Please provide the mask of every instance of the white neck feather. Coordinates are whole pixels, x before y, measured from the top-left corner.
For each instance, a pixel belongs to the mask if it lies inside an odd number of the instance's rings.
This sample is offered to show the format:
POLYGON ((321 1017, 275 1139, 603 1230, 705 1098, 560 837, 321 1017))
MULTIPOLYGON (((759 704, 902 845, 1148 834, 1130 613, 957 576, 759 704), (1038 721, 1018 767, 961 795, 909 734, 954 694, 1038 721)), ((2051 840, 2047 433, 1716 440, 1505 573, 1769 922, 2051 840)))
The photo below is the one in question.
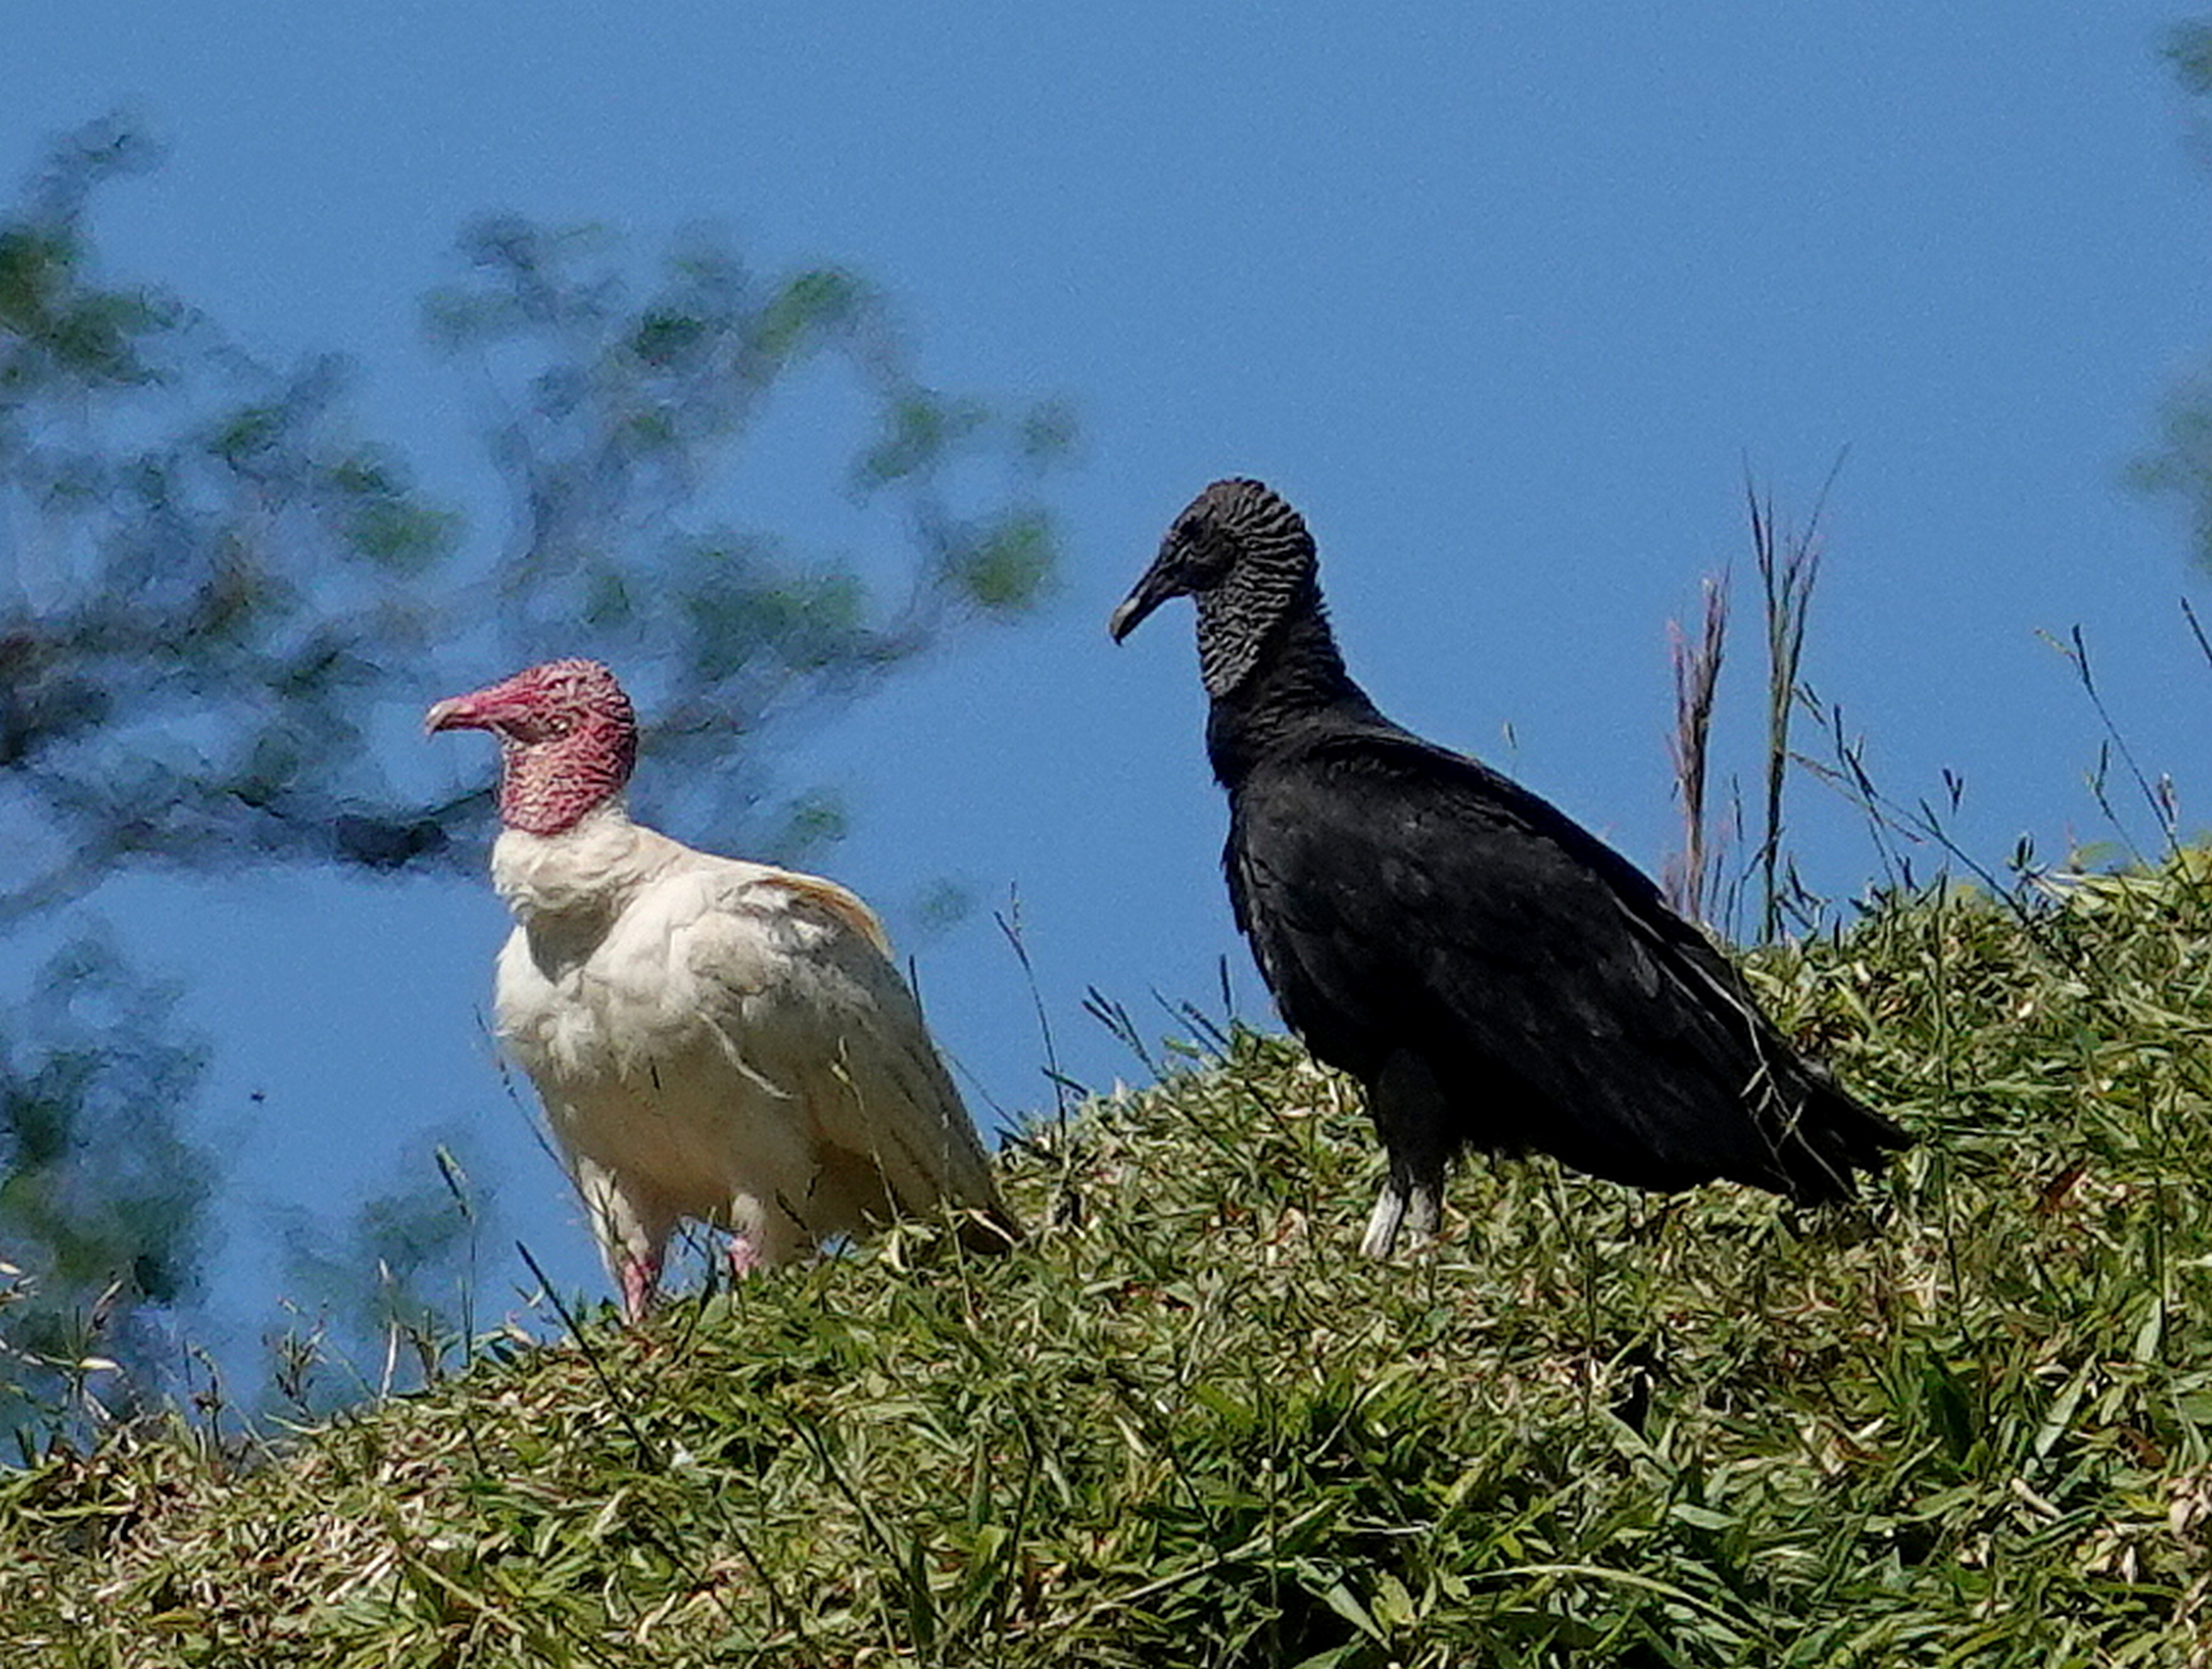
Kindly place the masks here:
POLYGON ((523 926, 556 919, 580 926, 595 920, 610 920, 637 890, 665 864, 665 841, 631 820, 620 800, 610 801, 557 835, 542 835, 512 828, 503 830, 493 846, 490 867, 495 889, 523 926))

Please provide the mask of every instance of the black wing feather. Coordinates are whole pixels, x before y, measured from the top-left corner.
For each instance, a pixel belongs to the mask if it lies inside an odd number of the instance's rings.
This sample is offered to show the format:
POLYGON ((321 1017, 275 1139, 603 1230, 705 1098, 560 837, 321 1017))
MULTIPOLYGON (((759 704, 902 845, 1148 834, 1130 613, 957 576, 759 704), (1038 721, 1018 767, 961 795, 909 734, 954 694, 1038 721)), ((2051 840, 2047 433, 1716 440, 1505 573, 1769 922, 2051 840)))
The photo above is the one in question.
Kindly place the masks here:
POLYGON ((1319 1057, 1371 1084, 1393 1051, 1412 1051, 1437 1075, 1459 1122, 1451 1140, 1498 1150, 1534 1146, 1593 1174, 1666 1190, 1724 1176, 1814 1200, 1848 1192, 1850 1170, 1872 1165, 1903 1136, 1797 1057, 1760 1014, 1735 971, 1700 933, 1667 907, 1648 877, 1546 801, 1477 763, 1385 725, 1320 733, 1260 764, 1235 789, 1226 866, 1234 909, 1285 1018, 1319 1057))

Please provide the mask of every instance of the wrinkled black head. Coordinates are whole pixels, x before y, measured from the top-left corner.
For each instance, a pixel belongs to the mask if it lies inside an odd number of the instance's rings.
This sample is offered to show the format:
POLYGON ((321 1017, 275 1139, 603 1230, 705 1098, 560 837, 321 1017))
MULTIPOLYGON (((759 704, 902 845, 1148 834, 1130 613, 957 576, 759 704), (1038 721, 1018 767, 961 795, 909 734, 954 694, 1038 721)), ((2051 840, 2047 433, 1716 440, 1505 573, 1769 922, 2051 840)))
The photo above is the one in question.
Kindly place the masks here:
POLYGON ((1296 614, 1321 622, 1314 543, 1298 512, 1260 481, 1239 478, 1211 484, 1174 521, 1152 566, 1109 621, 1109 632, 1118 643, 1164 600, 1187 594, 1196 601, 1201 674, 1209 694, 1222 697, 1248 678, 1278 624, 1296 614))
POLYGON ((1109 621, 1109 633, 1119 643, 1161 604, 1177 596, 1203 597, 1231 583, 1232 575, 1293 579, 1313 571, 1315 547, 1300 515, 1286 502, 1258 480, 1237 477, 1212 483, 1175 519, 1152 566, 1109 621))

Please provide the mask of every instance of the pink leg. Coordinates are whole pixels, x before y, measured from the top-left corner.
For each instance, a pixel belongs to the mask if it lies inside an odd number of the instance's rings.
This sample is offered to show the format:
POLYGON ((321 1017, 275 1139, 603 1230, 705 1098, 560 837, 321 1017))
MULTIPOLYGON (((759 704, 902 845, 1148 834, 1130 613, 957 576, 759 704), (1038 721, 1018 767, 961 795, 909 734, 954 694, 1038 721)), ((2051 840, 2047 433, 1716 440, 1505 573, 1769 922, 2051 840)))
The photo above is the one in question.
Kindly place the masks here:
POLYGON ((763 1264, 760 1253, 749 1237, 741 1233, 731 1234, 725 1249, 726 1258, 733 1280, 744 1280, 763 1264))
POLYGON ((571 1155, 572 1173, 605 1263, 618 1288, 624 1319, 635 1325, 649 1311, 662 1272, 664 1249, 677 1217, 656 1196, 634 1179, 627 1179, 585 1155, 571 1155))
POLYGON ((632 1325, 641 1320, 651 1307, 660 1273, 659 1259, 635 1255, 624 1255, 620 1261, 619 1277, 624 1319, 632 1325))

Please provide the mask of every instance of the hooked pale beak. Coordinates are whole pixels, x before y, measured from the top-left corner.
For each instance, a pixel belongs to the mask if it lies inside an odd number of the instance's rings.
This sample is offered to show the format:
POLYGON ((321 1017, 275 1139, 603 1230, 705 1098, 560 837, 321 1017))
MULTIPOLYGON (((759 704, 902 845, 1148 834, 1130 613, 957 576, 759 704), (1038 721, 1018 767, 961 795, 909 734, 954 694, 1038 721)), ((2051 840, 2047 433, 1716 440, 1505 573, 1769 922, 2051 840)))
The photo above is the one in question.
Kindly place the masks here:
POLYGON ((498 732, 528 712, 527 683, 531 674, 526 672, 465 694, 439 701, 426 712, 423 722, 426 734, 458 729, 477 729, 498 732))
POLYGON ((425 734, 455 729, 489 728, 487 717, 477 695, 446 698, 434 704, 423 716, 425 734))
POLYGON ((1165 563, 1157 562, 1111 615, 1107 624, 1110 637, 1117 643, 1124 641, 1130 632, 1164 602, 1180 594, 1165 563))

